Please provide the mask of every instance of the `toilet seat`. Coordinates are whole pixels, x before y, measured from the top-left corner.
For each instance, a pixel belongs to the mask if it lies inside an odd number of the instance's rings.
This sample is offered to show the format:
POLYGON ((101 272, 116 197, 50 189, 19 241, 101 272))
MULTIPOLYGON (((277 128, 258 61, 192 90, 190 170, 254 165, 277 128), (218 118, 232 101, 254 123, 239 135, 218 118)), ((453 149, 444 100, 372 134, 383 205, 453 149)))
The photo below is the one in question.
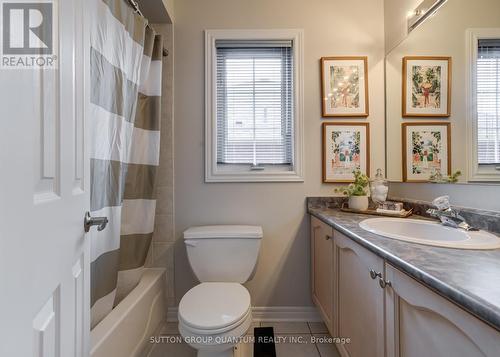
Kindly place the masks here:
POLYGON ((240 338, 245 335, 251 326, 252 322, 252 314, 249 308, 249 312, 243 320, 239 322, 237 326, 233 325, 227 328, 225 332, 220 332, 213 330, 197 331, 202 333, 198 333, 181 322, 179 324, 179 331, 185 342, 198 351, 197 357, 208 357, 206 356, 214 357, 229 356, 234 357, 232 348, 240 342, 240 338))
POLYGON ((238 283, 229 283, 210 282, 197 285, 186 293, 180 302, 178 315, 180 323, 188 330, 193 333, 202 335, 223 333, 236 328, 246 320, 251 313, 250 296, 248 290, 238 283))
MULTIPOLYGON (((239 320, 235 323, 227 326, 223 328, 215 329, 197 329, 185 324, 181 320, 180 325, 187 335, 193 336, 195 335, 200 336, 218 336, 222 335, 231 336, 239 336, 238 333, 239 327, 244 324, 248 320, 252 321, 252 316, 251 309, 249 309, 242 319, 239 320)), ((244 332, 246 332, 246 328, 244 332)))

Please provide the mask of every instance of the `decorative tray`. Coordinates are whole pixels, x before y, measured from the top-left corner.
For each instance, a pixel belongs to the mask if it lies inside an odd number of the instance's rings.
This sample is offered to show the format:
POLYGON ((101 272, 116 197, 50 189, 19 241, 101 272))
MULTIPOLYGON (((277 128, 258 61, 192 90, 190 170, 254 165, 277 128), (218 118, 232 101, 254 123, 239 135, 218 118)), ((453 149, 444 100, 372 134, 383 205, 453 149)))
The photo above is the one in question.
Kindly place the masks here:
POLYGON ((347 203, 344 203, 341 208, 341 211, 345 212, 361 214, 373 215, 380 216, 391 217, 402 218, 406 218, 412 215, 412 210, 413 209, 400 211, 401 212, 394 211, 394 213, 379 212, 375 209, 361 210, 352 209, 348 208, 347 203))

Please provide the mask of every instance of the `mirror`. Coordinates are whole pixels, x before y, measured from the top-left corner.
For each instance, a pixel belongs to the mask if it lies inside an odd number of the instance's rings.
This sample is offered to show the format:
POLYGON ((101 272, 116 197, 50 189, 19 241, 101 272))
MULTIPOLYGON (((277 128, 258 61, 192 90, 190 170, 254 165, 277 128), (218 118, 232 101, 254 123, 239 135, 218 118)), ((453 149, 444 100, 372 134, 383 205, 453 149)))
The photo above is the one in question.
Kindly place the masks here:
POLYGON ((445 176, 461 170, 458 183, 500 181, 500 0, 432 0, 387 0, 386 5, 386 42, 388 46, 386 57, 386 177, 392 182, 427 182, 440 179, 439 172, 445 176), (417 21, 428 9, 429 3, 438 5, 424 21, 417 21), (408 34, 408 25, 418 25, 408 34))

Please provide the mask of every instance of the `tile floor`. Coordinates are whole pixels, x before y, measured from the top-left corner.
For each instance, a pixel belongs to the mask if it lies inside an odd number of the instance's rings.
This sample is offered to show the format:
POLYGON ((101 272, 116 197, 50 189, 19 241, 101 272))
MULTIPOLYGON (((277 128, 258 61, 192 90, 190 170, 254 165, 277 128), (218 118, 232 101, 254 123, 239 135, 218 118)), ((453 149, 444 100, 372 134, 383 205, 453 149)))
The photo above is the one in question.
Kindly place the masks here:
MULTIPOLYGON (((313 322, 277 322, 273 323, 269 322, 264 322, 260 323, 256 322, 249 330, 248 334, 253 334, 253 327, 274 327, 275 337, 278 337, 285 342, 276 344, 277 357, 340 357, 339 353, 334 345, 324 341, 314 341, 313 338, 329 337, 328 331, 323 323, 313 322)), ((196 357, 196 351, 184 343, 169 343, 170 338, 178 336, 177 323, 167 323, 161 331, 161 335, 167 338, 154 346, 148 357, 196 357)), ((237 357, 253 357, 253 343, 243 344, 237 346, 237 357)))

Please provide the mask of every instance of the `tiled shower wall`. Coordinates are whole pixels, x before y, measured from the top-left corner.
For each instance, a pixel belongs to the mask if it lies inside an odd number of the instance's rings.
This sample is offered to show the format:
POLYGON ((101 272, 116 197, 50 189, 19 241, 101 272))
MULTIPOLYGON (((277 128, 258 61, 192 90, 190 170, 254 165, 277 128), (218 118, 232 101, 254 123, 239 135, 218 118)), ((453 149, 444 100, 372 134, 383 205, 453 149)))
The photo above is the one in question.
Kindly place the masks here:
POLYGON ((164 46, 168 51, 169 55, 163 59, 161 131, 160 164, 156 179, 157 201, 155 221, 155 228, 149 253, 146 263, 148 267, 157 267, 166 268, 167 306, 175 306, 174 283, 174 198, 173 186, 174 180, 173 153, 173 32, 173 25, 169 24, 153 24, 154 29, 163 36, 164 46))

